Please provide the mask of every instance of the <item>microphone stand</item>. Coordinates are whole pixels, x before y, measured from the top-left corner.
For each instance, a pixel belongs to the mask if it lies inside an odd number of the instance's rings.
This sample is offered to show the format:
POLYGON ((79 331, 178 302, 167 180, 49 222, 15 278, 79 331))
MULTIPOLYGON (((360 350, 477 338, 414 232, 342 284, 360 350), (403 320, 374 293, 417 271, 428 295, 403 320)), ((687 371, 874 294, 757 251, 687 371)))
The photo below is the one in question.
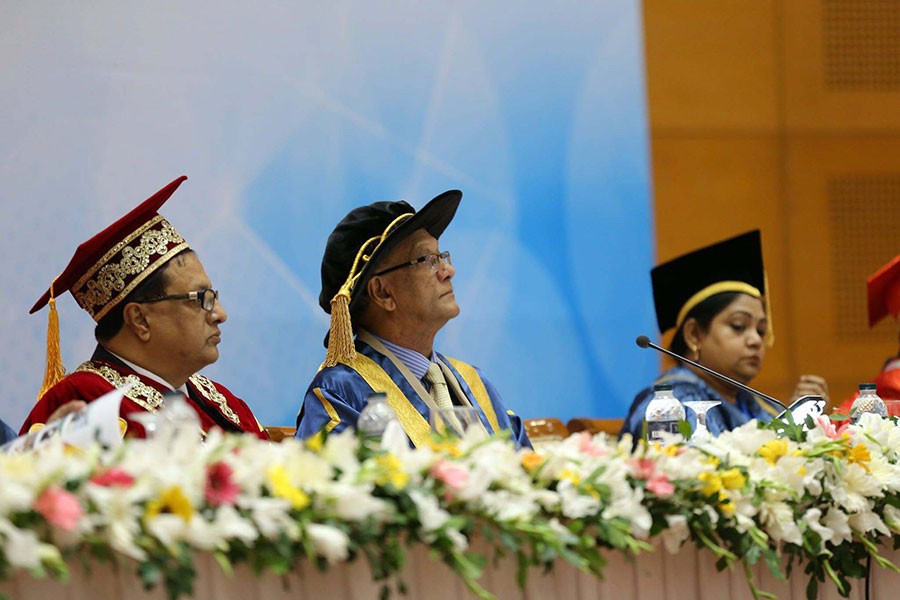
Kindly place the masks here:
POLYGON ((643 349, 649 347, 672 357, 679 361, 686 363, 715 377, 720 380, 761 398, 779 407, 784 411, 790 410, 788 406, 776 399, 722 374, 694 361, 673 352, 654 343, 646 336, 641 335, 636 340, 636 344, 643 349))

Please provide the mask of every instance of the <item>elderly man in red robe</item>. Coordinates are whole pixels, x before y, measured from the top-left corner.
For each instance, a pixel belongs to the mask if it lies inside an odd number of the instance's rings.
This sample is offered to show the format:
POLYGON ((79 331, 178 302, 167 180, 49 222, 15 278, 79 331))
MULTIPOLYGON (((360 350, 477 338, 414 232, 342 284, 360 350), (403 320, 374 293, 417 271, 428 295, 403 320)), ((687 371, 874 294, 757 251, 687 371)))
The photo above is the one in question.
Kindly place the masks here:
POLYGON ((44 423, 57 408, 75 399, 89 402, 114 389, 131 384, 121 404, 120 416, 127 422, 128 435, 144 436, 144 428, 134 416, 162 409, 169 394, 181 393, 198 415, 203 432, 217 427, 230 432, 247 432, 266 440, 267 436, 247 405, 223 386, 197 373, 218 359, 221 327, 228 317, 198 257, 172 225, 157 212, 185 179, 183 175, 160 190, 119 220, 79 246, 68 265, 31 310, 32 314, 49 303, 48 366, 40 398, 21 428, 24 434, 36 423, 44 423), (55 297, 69 290, 78 304, 96 321, 95 334, 98 344, 92 357, 64 378, 60 359, 55 297))

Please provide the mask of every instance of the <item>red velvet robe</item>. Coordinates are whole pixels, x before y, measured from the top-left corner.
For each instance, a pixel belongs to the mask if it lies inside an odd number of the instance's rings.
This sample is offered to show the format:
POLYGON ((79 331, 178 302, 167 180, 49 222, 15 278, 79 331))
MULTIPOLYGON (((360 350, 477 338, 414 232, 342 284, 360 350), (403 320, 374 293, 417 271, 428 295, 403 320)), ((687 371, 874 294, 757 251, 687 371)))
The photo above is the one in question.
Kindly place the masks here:
MULTIPOLYGON (((25 434, 34 423, 44 423, 57 408, 72 400, 92 401, 126 383, 134 384, 122 400, 120 416, 127 421, 126 436, 145 437, 144 428, 139 422, 130 418, 133 414, 156 410, 163 401, 163 394, 172 392, 167 387, 132 370, 99 345, 92 358, 55 385, 39 399, 21 428, 20 435, 25 434)), ((223 386, 195 373, 186 384, 189 393, 188 402, 197 413, 204 432, 216 427, 232 432, 249 432, 262 439, 269 439, 246 403, 234 395, 223 386)))
MULTIPOLYGON (((883 369, 872 381, 877 386, 876 391, 879 397, 885 400, 900 400, 900 357, 896 357, 888 360, 883 369)), ((858 391, 838 407, 837 411, 845 415, 849 415, 851 406, 858 396, 858 391)))

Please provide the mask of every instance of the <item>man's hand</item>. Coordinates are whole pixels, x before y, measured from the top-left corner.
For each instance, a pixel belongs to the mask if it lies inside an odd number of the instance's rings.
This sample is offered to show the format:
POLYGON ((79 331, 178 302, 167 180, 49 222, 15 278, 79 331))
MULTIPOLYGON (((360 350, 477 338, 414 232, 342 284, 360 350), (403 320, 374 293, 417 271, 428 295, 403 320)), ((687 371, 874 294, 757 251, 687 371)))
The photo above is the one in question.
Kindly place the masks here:
POLYGON ((804 395, 810 395, 821 396, 827 402, 829 401, 828 386, 824 378, 816 375, 801 375, 790 401, 792 403, 804 395))
POLYGON ((86 406, 86 402, 79 400, 71 401, 57 408, 50 416, 46 422, 49 423, 62 418, 86 406))

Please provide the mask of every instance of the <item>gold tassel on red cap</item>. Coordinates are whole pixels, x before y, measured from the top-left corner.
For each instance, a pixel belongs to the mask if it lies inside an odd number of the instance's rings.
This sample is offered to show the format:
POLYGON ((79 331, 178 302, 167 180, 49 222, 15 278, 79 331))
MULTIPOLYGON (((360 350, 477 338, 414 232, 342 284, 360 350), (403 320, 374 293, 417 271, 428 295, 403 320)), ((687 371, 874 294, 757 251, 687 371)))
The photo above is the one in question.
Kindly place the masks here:
POLYGON ((53 288, 56 279, 50 286, 47 344, 46 363, 46 368, 42 386, 37 397, 38 400, 58 382, 65 377, 65 369, 61 358, 60 341, 59 322, 53 288))

